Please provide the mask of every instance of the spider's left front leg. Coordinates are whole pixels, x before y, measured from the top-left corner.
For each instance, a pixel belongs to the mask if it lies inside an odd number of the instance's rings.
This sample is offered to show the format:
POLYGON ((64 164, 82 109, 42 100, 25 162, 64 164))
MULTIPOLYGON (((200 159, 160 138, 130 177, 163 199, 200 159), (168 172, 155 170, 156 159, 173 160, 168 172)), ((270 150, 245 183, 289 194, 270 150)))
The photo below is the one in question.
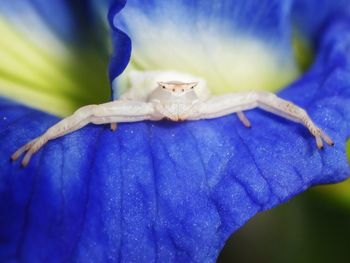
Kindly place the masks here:
POLYGON ((11 157, 13 161, 17 160, 23 153, 26 153, 22 162, 22 166, 27 166, 33 154, 34 154, 40 149, 49 141, 75 131, 83 127, 89 123, 98 124, 102 124, 122 122, 134 122, 151 119, 153 115, 154 111, 152 104, 143 102, 121 101, 114 101, 108 103, 97 105, 91 105, 80 108, 72 115, 62 120, 50 128, 40 136, 34 139, 17 150, 11 157))
POLYGON ((334 144, 330 137, 321 130, 311 119, 305 110, 290 102, 276 96, 275 94, 267 92, 243 92, 241 93, 236 93, 219 96, 210 99, 203 103, 202 107, 200 107, 199 114, 194 118, 199 119, 207 119, 219 117, 233 113, 237 113, 239 118, 246 126, 250 126, 250 123, 243 113, 243 111, 255 108, 257 107, 293 121, 303 124, 315 138, 318 149, 323 149, 323 140, 330 145, 334 145, 334 144))

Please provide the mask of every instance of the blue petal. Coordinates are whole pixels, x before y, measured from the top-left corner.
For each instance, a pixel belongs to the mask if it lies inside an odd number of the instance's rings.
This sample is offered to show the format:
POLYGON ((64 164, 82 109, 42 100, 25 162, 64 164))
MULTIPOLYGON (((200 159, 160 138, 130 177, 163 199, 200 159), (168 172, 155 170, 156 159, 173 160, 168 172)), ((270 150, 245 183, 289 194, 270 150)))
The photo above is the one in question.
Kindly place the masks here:
MULTIPOLYGON (((229 1, 201 1, 197 0, 185 1, 174 0, 164 1, 157 0, 153 1, 127 0, 129 1, 114 1, 116 8, 111 9, 109 15, 109 21, 114 31, 113 38, 115 57, 111 59, 110 72, 110 77, 113 81, 124 69, 131 58, 131 62, 126 69, 153 70, 175 70, 181 72, 186 72, 206 79, 211 90, 217 93, 240 88, 252 89, 258 87, 264 89, 276 89, 289 83, 298 73, 295 65, 290 42, 290 19, 291 1, 267 0, 259 1, 251 0, 229 1), (131 52, 129 36, 132 41, 132 52, 131 52), (279 79, 274 78, 279 73, 279 79)), ((118 86, 114 91, 116 98, 123 87, 118 86)))
POLYGON ((305 108, 316 122, 335 140, 335 146, 318 151, 310 134, 299 125, 257 110, 247 113, 254 126, 249 130, 243 127, 233 115, 212 120, 180 123, 158 122, 147 122, 120 124, 118 132, 112 134, 106 126, 89 126, 74 133, 51 142, 35 156, 27 169, 21 169, 18 163, 10 163, 9 157, 15 149, 40 133, 58 120, 54 117, 3 99, 0 102, 0 171, 0 262, 45 262, 214 262, 226 239, 256 213, 273 207, 284 202, 313 185, 338 182, 345 179, 350 173, 345 152, 345 142, 350 134, 350 59, 349 55, 350 39, 350 19, 334 21, 323 34, 318 57, 312 69, 299 80, 280 93, 282 97, 289 99, 305 108))
POLYGON ((297 26, 300 31, 310 37, 315 38, 319 32, 320 28, 324 26, 326 22, 330 19, 348 14, 350 14, 350 7, 349 0, 308 0, 309 1, 301 0, 295 0, 293 4, 292 15, 293 19, 297 26))
MULTIPOLYGON (((122 31, 116 26, 114 24, 113 20, 115 15, 119 13, 124 7, 126 3, 126 0, 120 0, 118 1, 114 1, 109 10, 108 17, 109 22, 112 30, 112 40, 113 48, 114 52, 110 59, 109 74, 110 80, 111 82, 118 76, 122 73, 127 66, 129 62, 131 54, 131 41, 128 35, 122 31)), ((113 93, 112 96, 113 98, 113 93)))

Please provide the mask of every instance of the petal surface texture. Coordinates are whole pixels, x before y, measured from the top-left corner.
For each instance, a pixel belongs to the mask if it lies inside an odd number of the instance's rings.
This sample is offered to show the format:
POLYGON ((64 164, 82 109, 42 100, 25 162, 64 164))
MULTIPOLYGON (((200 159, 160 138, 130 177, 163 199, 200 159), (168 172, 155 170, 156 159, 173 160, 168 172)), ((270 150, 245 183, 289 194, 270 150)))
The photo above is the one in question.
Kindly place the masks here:
MULTIPOLYGON (((126 1, 116 1, 115 8, 110 9, 109 20, 113 29, 115 57, 111 61, 110 72, 111 80, 118 76, 121 70, 119 62, 131 58, 131 62, 126 70, 171 70, 190 73, 199 77, 205 78, 212 92, 217 93, 246 89, 276 90, 293 80, 298 74, 290 44, 290 14, 292 1, 264 0, 259 2, 252 0, 225 1, 175 0, 163 1, 159 0, 151 1, 130 0, 126 1), (132 41, 132 54, 126 47, 127 38, 120 30, 128 35, 132 41), (125 4, 124 9, 119 10, 125 4)), ((114 96, 117 97, 125 90, 123 85, 115 85, 114 96)))
POLYGON ((117 132, 113 133, 105 126, 89 126, 69 135, 51 142, 35 156, 27 168, 21 169, 19 163, 10 163, 9 156, 21 145, 42 132, 59 119, 3 99, 0 100, 0 262, 214 262, 228 237, 258 212, 269 209, 284 202, 313 185, 343 181, 350 173, 345 152, 345 142, 350 132, 350 19, 335 20, 326 27, 319 38, 317 59, 311 69, 294 84, 280 92, 281 96, 305 108, 318 125, 334 139, 335 147, 327 147, 322 151, 317 150, 313 139, 304 127, 258 110, 246 112, 253 126, 247 130, 233 115, 206 121, 176 123, 164 122, 149 122, 120 124, 117 132))

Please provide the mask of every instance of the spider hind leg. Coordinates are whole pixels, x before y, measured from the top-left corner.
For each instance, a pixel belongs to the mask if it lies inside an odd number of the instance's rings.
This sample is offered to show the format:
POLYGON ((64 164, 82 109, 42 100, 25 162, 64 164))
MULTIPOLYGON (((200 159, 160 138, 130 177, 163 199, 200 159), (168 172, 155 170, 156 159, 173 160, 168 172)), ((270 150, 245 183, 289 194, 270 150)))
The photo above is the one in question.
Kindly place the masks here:
POLYGON ((111 123, 110 125, 110 129, 113 133, 114 132, 117 130, 117 123, 111 123))
POLYGON ((246 128, 251 128, 251 123, 244 113, 245 112, 239 111, 235 114, 237 114, 238 118, 243 124, 246 128))

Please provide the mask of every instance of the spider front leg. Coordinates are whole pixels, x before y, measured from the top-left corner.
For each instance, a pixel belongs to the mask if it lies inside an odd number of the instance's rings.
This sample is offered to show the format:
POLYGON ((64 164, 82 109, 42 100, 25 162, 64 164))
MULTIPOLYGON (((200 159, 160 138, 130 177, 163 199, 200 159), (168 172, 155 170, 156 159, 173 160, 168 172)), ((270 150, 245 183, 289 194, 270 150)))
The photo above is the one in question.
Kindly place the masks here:
POLYGON ((152 105, 148 103, 138 102, 127 102, 113 101, 113 102, 97 105, 91 105, 80 108, 72 115, 62 120, 50 128, 42 135, 32 140, 17 150, 11 157, 13 161, 17 160, 21 155, 25 153, 22 163, 23 167, 27 166, 33 154, 40 150, 49 140, 52 140, 77 130, 83 127, 89 123, 98 124, 102 124, 122 122, 132 122, 144 120, 151 118, 154 110, 152 105))
POLYGON ((305 110, 290 102, 277 97, 275 94, 267 92, 244 92, 240 93, 235 93, 214 97, 203 103, 203 104, 196 119, 206 119, 220 117, 236 112, 238 117, 248 128, 250 123, 248 119, 243 115, 243 111, 252 109, 257 107, 293 121, 303 124, 315 138, 318 149, 323 149, 323 141, 330 145, 334 145, 333 140, 317 126, 314 123, 308 115, 305 110))
POLYGON ((91 105, 80 108, 73 115, 66 118, 62 120, 55 125, 48 129, 45 133, 38 137, 32 140, 17 150, 11 157, 13 161, 17 160, 22 154, 26 153, 22 161, 22 165, 23 167, 27 166, 33 154, 34 154, 44 146, 48 141, 62 136, 71 132, 79 129, 89 123, 89 119, 97 105, 91 105))
POLYGON ((262 93, 257 93, 258 101, 258 107, 262 109, 270 112, 293 121, 303 124, 310 132, 315 138, 318 149, 323 149, 323 141, 325 141, 328 145, 333 146, 334 144, 333 140, 314 123, 305 110, 294 104, 293 103, 280 98, 273 94, 261 92, 262 93))

